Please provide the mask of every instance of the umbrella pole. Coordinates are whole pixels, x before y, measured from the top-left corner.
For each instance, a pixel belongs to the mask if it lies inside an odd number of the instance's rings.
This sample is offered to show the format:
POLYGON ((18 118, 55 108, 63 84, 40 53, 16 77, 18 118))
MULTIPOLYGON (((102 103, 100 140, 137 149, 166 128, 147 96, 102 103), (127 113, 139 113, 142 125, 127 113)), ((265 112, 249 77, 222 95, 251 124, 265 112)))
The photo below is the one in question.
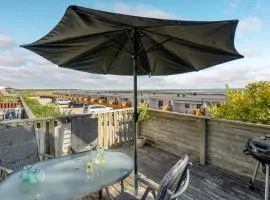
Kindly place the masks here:
POLYGON ((134 53, 133 58, 133 69, 134 87, 134 117, 133 115, 134 121, 134 180, 135 194, 137 197, 138 193, 138 170, 137 153, 137 144, 138 126, 138 120, 137 101, 137 73, 138 69, 137 62, 137 51, 136 53, 137 48, 136 31, 134 31, 133 46, 134 53))
POLYGON ((132 58, 134 59, 133 63, 134 67, 134 76, 133 74, 134 80, 134 179, 135 195, 139 194, 138 193, 138 169, 137 152, 137 144, 138 126, 138 119, 137 102, 137 64, 136 62, 137 58, 132 58))

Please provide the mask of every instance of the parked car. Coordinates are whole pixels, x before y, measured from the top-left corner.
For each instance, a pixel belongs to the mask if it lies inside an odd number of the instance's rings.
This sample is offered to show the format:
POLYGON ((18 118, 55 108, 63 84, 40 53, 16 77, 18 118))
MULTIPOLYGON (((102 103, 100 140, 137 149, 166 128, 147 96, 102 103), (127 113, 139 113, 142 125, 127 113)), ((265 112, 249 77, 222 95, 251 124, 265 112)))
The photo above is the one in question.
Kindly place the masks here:
POLYGON ((94 114, 106 111, 112 110, 114 109, 110 107, 106 107, 101 105, 89 105, 84 108, 84 113, 89 113, 94 114))
POLYGON ((68 103, 68 107, 71 108, 77 108, 86 106, 87 105, 78 101, 71 101, 68 103))
POLYGON ((68 105, 71 101, 72 100, 60 99, 56 99, 55 103, 61 105, 68 105))

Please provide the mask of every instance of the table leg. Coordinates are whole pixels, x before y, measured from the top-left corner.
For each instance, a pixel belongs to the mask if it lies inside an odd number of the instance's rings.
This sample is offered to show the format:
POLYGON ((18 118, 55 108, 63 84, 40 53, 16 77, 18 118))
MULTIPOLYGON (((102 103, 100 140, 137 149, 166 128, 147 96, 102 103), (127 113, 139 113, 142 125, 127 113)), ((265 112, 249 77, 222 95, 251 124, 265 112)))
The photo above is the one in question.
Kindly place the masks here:
POLYGON ((268 200, 268 196, 269 186, 269 166, 270 165, 266 164, 266 170, 265 185, 265 200, 268 200))
POLYGON ((125 181, 121 180, 121 193, 125 192, 124 191, 124 182, 125 181))
POLYGON ((112 199, 109 191, 108 187, 106 187, 105 190, 107 194, 108 199, 111 200, 112 199))
POLYGON ((98 197, 99 195, 99 200, 103 200, 103 190, 101 190, 100 189, 99 193, 98 197))

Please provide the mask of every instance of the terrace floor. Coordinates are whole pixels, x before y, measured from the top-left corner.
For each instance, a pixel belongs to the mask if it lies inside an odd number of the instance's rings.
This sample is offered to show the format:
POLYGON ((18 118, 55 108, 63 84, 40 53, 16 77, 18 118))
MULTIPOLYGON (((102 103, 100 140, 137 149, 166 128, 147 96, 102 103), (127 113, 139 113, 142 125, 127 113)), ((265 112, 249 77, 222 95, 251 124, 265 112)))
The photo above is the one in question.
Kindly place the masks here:
MULTIPOLYGON (((237 175, 233 173, 211 166, 200 166, 194 163, 191 169, 191 179, 189 187, 180 199, 191 200, 236 200, 255 200, 264 199, 264 182, 255 182, 256 189, 253 191, 248 188, 249 178, 237 175)), ((143 148, 140 148, 138 153, 139 171, 141 173, 147 177, 157 182, 159 182, 170 168, 177 162, 178 158, 175 156, 168 154, 151 146, 147 146, 143 148)), ((125 180, 125 191, 133 191, 134 176, 132 175, 125 180)), ((116 198, 120 193, 121 184, 116 184, 109 188, 113 198, 116 198)), ((132 156, 132 148, 129 147, 118 149, 132 156)), ((99 199, 94 197, 86 197, 81 200, 94 200, 99 199)), ((140 192, 143 192, 144 185, 140 185, 140 192)))

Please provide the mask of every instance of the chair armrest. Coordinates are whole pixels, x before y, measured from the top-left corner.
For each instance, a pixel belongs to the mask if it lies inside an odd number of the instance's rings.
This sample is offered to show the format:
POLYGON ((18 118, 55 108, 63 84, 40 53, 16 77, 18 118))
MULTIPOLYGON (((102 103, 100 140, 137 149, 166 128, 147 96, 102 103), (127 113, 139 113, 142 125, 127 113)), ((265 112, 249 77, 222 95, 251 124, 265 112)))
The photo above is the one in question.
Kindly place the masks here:
POLYGON ((183 193, 185 192, 189 184, 190 180, 190 172, 188 168, 187 171, 186 180, 184 184, 180 190, 180 191, 177 192, 173 194, 170 190, 167 190, 167 192, 171 195, 170 199, 172 200, 177 198, 178 197, 183 193))
POLYGON ((159 184, 158 184, 155 182, 151 180, 146 177, 138 177, 139 182, 143 183, 145 185, 151 189, 152 190, 157 191, 159 188, 159 184))
POLYGON ((54 158, 54 156, 48 154, 40 153, 38 154, 44 158, 45 157, 46 157, 50 159, 50 158, 54 158))
POLYGON ((0 166, 0 171, 4 171, 5 173, 9 174, 13 173, 13 170, 10 169, 2 166, 0 166))
POLYGON ((151 192, 154 198, 156 198, 156 192, 157 192, 159 188, 159 184, 152 180, 141 174, 138 177, 138 181, 146 186, 146 189, 142 197, 141 196, 141 200, 145 200, 149 192, 151 192))

